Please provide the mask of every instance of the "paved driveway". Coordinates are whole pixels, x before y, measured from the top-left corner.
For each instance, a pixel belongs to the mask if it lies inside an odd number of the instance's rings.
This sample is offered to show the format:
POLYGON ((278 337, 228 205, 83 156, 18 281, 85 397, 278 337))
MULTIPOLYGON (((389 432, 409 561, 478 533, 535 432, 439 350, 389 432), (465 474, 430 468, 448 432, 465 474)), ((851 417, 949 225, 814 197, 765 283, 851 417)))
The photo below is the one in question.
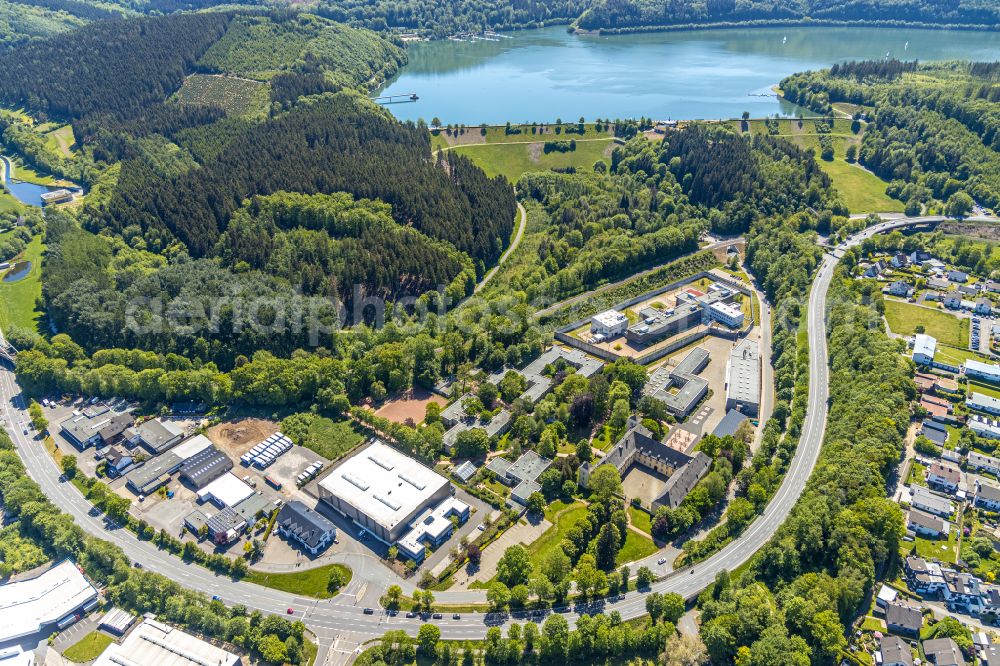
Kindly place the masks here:
POLYGON ((483 551, 479 570, 470 571, 468 567, 461 570, 454 575, 455 583, 454 589, 466 589, 471 582, 476 581, 484 582, 490 580, 496 573, 498 562, 507 548, 516 544, 529 544, 541 537, 553 524, 544 519, 536 524, 528 522, 519 522, 508 530, 483 551))

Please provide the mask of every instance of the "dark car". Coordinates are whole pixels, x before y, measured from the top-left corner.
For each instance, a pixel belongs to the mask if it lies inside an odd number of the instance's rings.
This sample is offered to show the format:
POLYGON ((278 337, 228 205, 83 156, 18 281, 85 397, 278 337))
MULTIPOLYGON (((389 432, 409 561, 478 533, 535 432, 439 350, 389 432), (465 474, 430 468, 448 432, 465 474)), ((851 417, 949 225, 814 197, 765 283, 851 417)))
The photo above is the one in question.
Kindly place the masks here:
POLYGON ((452 617, 453 620, 459 620, 461 619, 461 615, 457 613, 454 613, 452 617))
POLYGON ((442 619, 443 617, 444 616, 440 613, 435 613, 432 615, 433 619, 442 619))
POLYGON ((415 612, 411 611, 406 613, 406 617, 409 618, 414 618, 418 615, 415 612))
POLYGON ((374 610, 371 608, 364 608, 363 612, 367 615, 372 615, 374 614, 374 610))

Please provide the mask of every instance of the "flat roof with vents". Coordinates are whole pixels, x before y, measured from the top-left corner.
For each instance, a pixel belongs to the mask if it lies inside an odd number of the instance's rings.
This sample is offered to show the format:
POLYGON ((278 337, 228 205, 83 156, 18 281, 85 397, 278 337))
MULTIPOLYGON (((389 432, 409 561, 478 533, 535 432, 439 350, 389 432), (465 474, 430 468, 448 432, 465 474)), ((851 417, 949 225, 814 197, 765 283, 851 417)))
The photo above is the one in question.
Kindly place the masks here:
POLYGON ((415 460, 380 441, 375 440, 345 461, 319 482, 320 496, 335 506, 345 504, 383 528, 387 534, 395 534, 433 501, 448 493, 450 484, 446 478, 415 460))
POLYGON ((23 637, 53 625, 97 597, 99 593, 80 572, 72 561, 64 560, 39 575, 0 586, 0 644, 23 637))
POLYGON ((239 656, 211 644, 185 632, 154 620, 147 619, 130 633, 120 645, 112 643, 95 662, 93 666, 131 666, 140 665, 175 666, 234 666, 240 662, 239 656))

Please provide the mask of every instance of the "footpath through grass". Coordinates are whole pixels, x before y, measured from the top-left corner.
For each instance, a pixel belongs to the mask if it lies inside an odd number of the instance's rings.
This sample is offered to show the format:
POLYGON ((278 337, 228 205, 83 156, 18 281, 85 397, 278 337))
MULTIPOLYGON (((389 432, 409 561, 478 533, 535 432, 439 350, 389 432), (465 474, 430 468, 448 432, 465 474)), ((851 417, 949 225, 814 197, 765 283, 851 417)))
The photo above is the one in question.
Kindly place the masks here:
POLYGON ((0 329, 7 330, 12 324, 35 331, 41 314, 36 308, 36 302, 41 296, 42 291, 41 278, 41 263, 44 246, 40 235, 36 235, 29 244, 23 254, 11 261, 12 266, 19 261, 31 261, 31 271, 23 278, 14 282, 5 282, 0 279, 0 329))
POLYGON ((923 326, 925 333, 937 339, 940 344, 961 347, 968 346, 970 319, 957 317, 946 312, 904 302, 884 299, 885 316, 890 328, 894 333, 902 335, 913 335, 917 326, 923 326))
POLYGON ((96 631, 92 631, 79 641, 65 650, 62 655, 67 659, 74 662, 83 663, 94 660, 114 641, 111 637, 103 633, 96 631))
POLYGON ((341 589, 349 583, 352 577, 352 570, 341 564, 334 563, 328 565, 286 573, 270 573, 252 570, 243 580, 267 587, 294 594, 321 599, 328 599, 336 595, 340 591, 330 592, 328 586, 332 574, 337 571, 341 574, 341 589))

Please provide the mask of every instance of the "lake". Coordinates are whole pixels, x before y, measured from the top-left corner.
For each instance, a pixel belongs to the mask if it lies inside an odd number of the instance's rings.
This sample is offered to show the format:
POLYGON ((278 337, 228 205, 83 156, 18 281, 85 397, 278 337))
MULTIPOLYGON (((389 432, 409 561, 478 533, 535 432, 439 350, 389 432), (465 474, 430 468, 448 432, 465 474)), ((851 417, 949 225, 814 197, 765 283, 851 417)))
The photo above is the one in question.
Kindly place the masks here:
POLYGON ((602 118, 651 117, 659 120, 736 118, 747 110, 755 117, 778 114, 793 117, 799 108, 768 94, 781 79, 795 72, 826 67, 838 61, 891 57, 923 61, 957 59, 989 61, 1000 59, 1000 33, 886 28, 804 27, 685 31, 608 36, 570 35, 563 26, 509 33, 496 41, 441 41, 410 44, 410 62, 381 94, 417 93, 419 101, 387 105, 394 115, 404 120, 440 118, 442 122, 467 124, 552 121, 602 118))
POLYGON ((52 188, 46 186, 23 182, 11 179, 11 163, 6 157, 0 160, 0 166, 3 170, 2 176, 4 184, 9 192, 19 201, 27 205, 42 207, 43 203, 41 196, 45 193, 49 192, 52 188))
POLYGON ((5 283, 16 282, 24 278, 30 273, 32 265, 31 261, 21 261, 12 265, 0 281, 5 283))

